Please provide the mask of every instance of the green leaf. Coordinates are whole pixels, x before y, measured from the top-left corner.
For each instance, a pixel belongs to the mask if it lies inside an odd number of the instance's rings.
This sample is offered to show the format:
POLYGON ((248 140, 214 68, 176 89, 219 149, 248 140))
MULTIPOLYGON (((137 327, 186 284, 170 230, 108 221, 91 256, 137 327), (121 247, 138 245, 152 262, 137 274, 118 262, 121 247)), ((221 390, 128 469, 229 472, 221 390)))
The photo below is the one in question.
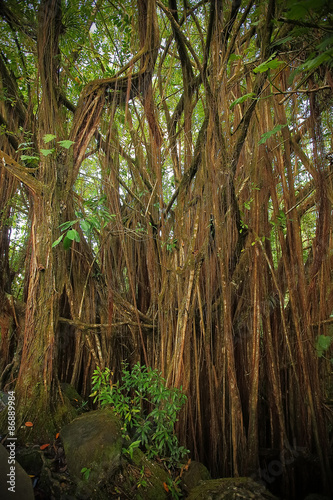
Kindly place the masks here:
POLYGON ((57 142, 59 143, 57 144, 60 144, 60 146, 66 148, 64 149, 68 149, 70 148, 73 143, 74 145, 74 141, 68 140, 62 140, 57 142))
POLYGON ((85 467, 81 469, 81 472, 85 480, 88 480, 90 475, 91 470, 92 469, 88 468, 85 467))
POLYGON ((304 18, 308 13, 307 2, 297 1, 291 1, 293 2, 289 2, 290 7, 287 13, 287 18, 292 19, 298 20, 299 19, 304 19, 304 18))
POLYGON ((53 148, 51 149, 41 149, 40 152, 45 156, 47 156, 53 153, 56 150, 53 148))
POLYGON ((318 357, 320 357, 322 356, 324 351, 326 351, 330 346, 332 341, 332 337, 324 335, 319 335, 317 338, 316 344, 316 348, 318 357))
POLYGON ((277 124, 272 130, 267 132, 262 135, 258 143, 258 145, 264 144, 270 137, 274 135, 278 132, 282 130, 282 128, 286 127, 288 125, 284 124, 285 125, 277 124))
POLYGON ((140 446, 141 442, 141 440, 138 440, 133 442, 130 444, 131 449, 132 448, 136 448, 140 446))
POLYGON ((63 242, 63 246, 65 250, 67 250, 71 247, 72 241, 72 240, 67 237, 67 233, 66 235, 63 242))
POLYGON ((55 136, 57 135, 51 134, 46 134, 45 136, 44 134, 43 140, 45 143, 49 143, 50 142, 57 137, 55 136))
POLYGON ((231 109, 238 104, 240 104, 244 102, 246 100, 250 98, 252 98, 256 95, 252 92, 250 93, 248 93, 242 96, 231 103, 230 108, 231 109))
POLYGON ((67 230, 66 237, 69 239, 73 241, 80 242, 80 238, 79 233, 74 229, 72 229, 68 231, 67 230))
POLYGON ((275 54, 274 52, 266 61, 262 63, 253 70, 254 73, 262 73, 267 71, 270 69, 275 69, 285 62, 281 61, 276 60, 278 59, 273 59, 274 56, 275 58, 275 54))
POLYGON ((84 232, 89 232, 91 228, 91 225, 85 220, 84 220, 80 221, 80 223, 81 227, 84 232))
POLYGON ((100 221, 99 221, 97 216, 93 215, 92 214, 89 218, 89 222, 90 226, 99 230, 101 229, 101 226, 100 221))
POLYGON ((276 60, 273 60, 267 64, 269 70, 270 69, 275 69, 279 67, 281 65, 285 63, 283 61, 279 61, 275 59, 276 60))
POLYGON ((234 53, 232 53, 229 58, 229 62, 233 62, 233 61, 241 59, 242 57, 241 55, 237 55, 234 53))
POLYGON ((58 227, 61 228, 61 231, 64 231, 68 229, 78 222, 78 219, 70 221, 68 221, 63 223, 58 227))
POLYGON ((291 35, 287 35, 289 36, 286 36, 274 42, 273 45, 274 46, 282 45, 294 39, 293 38, 291 35))
POLYGON ((16 152, 17 152, 21 149, 22 150, 31 149, 33 144, 33 142, 31 141, 28 142, 20 143, 16 152))
POLYGON ((52 247, 52 248, 58 245, 61 241, 64 235, 63 233, 58 239, 53 242, 52 247))
POLYGON ((31 156, 25 155, 21 155, 21 159, 22 161, 29 160, 27 161, 32 160, 39 160, 39 157, 37 156, 31 156))
POLYGON ((310 60, 306 61, 302 67, 303 70, 307 70, 309 71, 315 69, 325 62, 331 62, 333 57, 333 49, 331 49, 327 51, 310 60))

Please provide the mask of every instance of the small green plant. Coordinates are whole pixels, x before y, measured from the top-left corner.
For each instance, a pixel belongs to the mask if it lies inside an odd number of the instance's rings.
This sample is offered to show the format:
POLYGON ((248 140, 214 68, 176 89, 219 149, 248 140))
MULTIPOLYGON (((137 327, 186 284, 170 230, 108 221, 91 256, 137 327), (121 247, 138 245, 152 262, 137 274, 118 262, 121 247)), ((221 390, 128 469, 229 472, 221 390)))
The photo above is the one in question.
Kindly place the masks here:
MULTIPOLYGON (((32 134, 26 134, 27 140, 19 144, 17 152, 22 153, 20 157, 23 162, 29 167, 37 168, 40 158, 38 154, 34 149, 34 142, 31 140, 32 134)), ((56 142, 63 148, 68 149, 74 144, 74 141, 68 140, 61 140, 56 142)), ((40 149, 40 153, 45 157, 46 157, 56 152, 56 148, 54 147, 50 149, 40 149)), ((56 139, 56 135, 52 134, 46 134, 43 138, 43 143, 47 144, 56 139)))
POLYGON ((181 480, 179 476, 177 476, 177 478, 173 480, 170 476, 167 481, 167 487, 173 499, 178 500, 183 497, 183 494, 181 488, 181 480))
POLYGON ((144 448, 149 458, 159 457, 163 458, 171 464, 176 465, 189 451, 179 445, 174 429, 178 413, 186 401, 186 397, 180 389, 166 387, 166 383, 159 372, 138 363, 130 370, 127 363, 123 363, 121 380, 113 384, 112 379, 113 374, 107 367, 103 372, 99 367, 95 370, 92 379, 93 391, 90 397, 94 397, 94 402, 98 400, 102 406, 111 405, 122 420, 124 437, 134 442, 124 451, 131 456, 135 448, 139 446, 144 448))
MULTIPOLYGON (((74 144, 74 141, 68 140, 60 140, 56 142, 63 148, 68 149, 74 144)), ((52 134, 45 134, 43 138, 44 143, 47 144, 56 139, 56 135, 52 134)), ((56 149, 54 146, 53 148, 49 149, 41 149, 40 151, 45 157, 55 153, 56 149)))
POLYGON ((138 478, 137 485, 138 488, 143 487, 143 488, 147 487, 148 484, 146 479, 145 478, 145 470, 144 466, 142 466, 140 472, 140 477, 138 478))
POLYGON ((28 167, 31 168, 35 168, 37 165, 38 167, 39 157, 34 150, 34 144, 32 140, 30 140, 31 138, 31 134, 26 133, 25 136, 25 142, 23 142, 18 146, 17 153, 23 153, 20 157, 21 161, 28 167))
POLYGON ((66 231, 68 232, 62 234, 58 239, 53 242, 52 247, 53 248, 56 246, 63 240, 63 245, 65 250, 68 250, 71 246, 73 241, 80 242, 80 236, 77 230, 76 230, 72 227, 78 222, 78 218, 77 220, 69 221, 62 223, 59 227, 62 231, 66 231))
POLYGON ((128 454, 132 460, 133 458, 133 456, 134 450, 140 446, 141 442, 140 440, 136 440, 138 441, 133 441, 129 446, 128 448, 123 448, 122 451, 124 454, 128 454))
MULTIPOLYGON (((248 226, 244 221, 243 219, 240 219, 240 227, 239 231, 240 233, 245 232, 247 232, 248 228, 248 226)), ((245 215, 243 214, 241 213, 241 215, 245 215)))
POLYGON ((82 475, 85 480, 88 480, 91 472, 91 469, 89 468, 83 467, 81 470, 82 475))
POLYGON ((66 251, 71 247, 73 241, 80 242, 80 236, 78 232, 74 227, 79 224, 83 232, 89 238, 94 231, 101 231, 111 221, 113 221, 116 216, 115 214, 110 214, 104 205, 105 197, 103 196, 98 198, 89 200, 85 203, 86 207, 90 213, 86 215, 80 211, 75 211, 76 219, 62 223, 59 227, 63 234, 53 242, 52 247, 53 248, 63 241, 63 246, 66 251))

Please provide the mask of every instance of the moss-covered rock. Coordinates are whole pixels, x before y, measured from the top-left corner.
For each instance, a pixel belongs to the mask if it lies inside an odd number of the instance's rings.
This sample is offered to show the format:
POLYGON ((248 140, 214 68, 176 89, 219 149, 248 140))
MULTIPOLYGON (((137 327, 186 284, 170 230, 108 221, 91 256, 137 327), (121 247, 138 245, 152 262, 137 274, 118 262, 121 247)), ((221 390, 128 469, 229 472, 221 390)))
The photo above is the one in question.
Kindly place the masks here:
POLYGON ((122 448, 122 444, 121 425, 119 420, 111 409, 92 411, 82 415, 69 424, 62 428, 60 434, 64 447, 68 469, 71 476, 77 483, 78 487, 77 492, 77 498, 85 498, 102 500, 103 497, 101 491, 106 483, 110 482, 120 465, 120 460, 122 448), (86 468, 86 474, 84 477, 81 471, 86 468))
POLYGON ((248 500, 273 500, 276 498, 263 486, 255 482, 252 478, 242 477, 240 478, 226 478, 204 481, 199 485, 191 490, 187 500, 248 500))
POLYGON ((187 493, 195 487, 198 486, 201 481, 206 481, 211 479, 211 476, 208 470, 202 463, 195 461, 191 461, 189 465, 182 475, 182 484, 183 488, 187 493))
POLYGON ((131 460, 124 460, 122 471, 116 478, 115 483, 115 489, 125 493, 126 497, 137 500, 164 500, 169 497, 165 488, 170 477, 166 470, 155 462, 148 459, 141 450, 135 449, 131 460))
POLYGON ((12 455, 15 456, 15 446, 13 452, 10 456, 4 446, 0 443, 0 486, 1 500, 23 500, 21 499, 30 500, 34 500, 34 495, 31 480, 20 464, 13 459, 11 461, 12 455))

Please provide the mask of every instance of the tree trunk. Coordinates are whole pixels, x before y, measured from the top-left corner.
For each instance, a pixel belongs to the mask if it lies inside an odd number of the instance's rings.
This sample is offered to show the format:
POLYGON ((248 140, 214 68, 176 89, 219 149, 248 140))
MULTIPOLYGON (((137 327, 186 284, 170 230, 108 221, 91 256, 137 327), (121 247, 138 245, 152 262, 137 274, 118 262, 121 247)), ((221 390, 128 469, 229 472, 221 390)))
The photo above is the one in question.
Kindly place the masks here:
MULTIPOLYGON (((62 221, 60 203, 66 204, 69 190, 64 193, 64 182, 70 169, 70 157, 52 142, 55 152, 47 156, 41 156, 37 177, 43 187, 41 194, 35 193, 33 197, 33 210, 30 241, 31 250, 26 307, 24 341, 20 369, 16 386, 16 392, 18 407, 18 427, 27 420, 35 424, 32 432, 42 439, 55 433, 68 411, 62 398, 58 378, 58 330, 59 307, 67 271, 68 255, 64 258, 59 248, 52 249, 52 244, 56 237, 55 231, 62 221)), ((47 134, 55 134, 55 142, 64 138, 61 122, 57 92, 59 55, 58 39, 61 28, 61 0, 43 0, 39 6, 37 40, 38 65, 42 94, 42 99, 40 107, 38 141, 40 149, 45 148, 43 137, 47 134)))

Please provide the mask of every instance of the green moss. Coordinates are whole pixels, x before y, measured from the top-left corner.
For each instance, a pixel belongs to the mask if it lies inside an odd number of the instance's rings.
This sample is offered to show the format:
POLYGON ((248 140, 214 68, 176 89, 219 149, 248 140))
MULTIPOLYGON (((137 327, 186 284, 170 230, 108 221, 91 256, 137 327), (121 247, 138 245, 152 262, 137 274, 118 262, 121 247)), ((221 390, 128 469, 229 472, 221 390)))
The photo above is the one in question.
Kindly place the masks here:
POLYGON ((164 488, 163 483, 167 483, 169 476, 167 472, 155 462, 149 460, 140 449, 134 449, 133 458, 129 463, 125 463, 120 477, 116 478, 116 485, 130 498, 135 498, 135 500, 165 500, 168 496, 164 488), (143 480, 147 485, 142 485, 143 480))
POLYGON ((50 410, 45 408, 46 404, 43 398, 37 399, 36 397, 34 405, 29 405, 29 409, 19 407, 16 422, 17 424, 22 423, 17 429, 17 437, 20 443, 43 443, 53 441, 57 432, 61 429, 62 426, 71 421, 77 416, 77 412, 72 406, 69 401, 64 398, 64 401, 57 401, 50 410), (33 427, 27 427, 24 425, 26 421, 33 422, 33 427))
POLYGON ((122 441, 120 423, 112 410, 95 410, 80 416, 68 425, 62 428, 60 434, 64 445, 69 472, 79 480, 82 478, 81 470, 85 467, 90 470, 89 481, 92 479, 100 480, 111 476, 113 472, 113 468, 119 466, 122 446, 122 441))

